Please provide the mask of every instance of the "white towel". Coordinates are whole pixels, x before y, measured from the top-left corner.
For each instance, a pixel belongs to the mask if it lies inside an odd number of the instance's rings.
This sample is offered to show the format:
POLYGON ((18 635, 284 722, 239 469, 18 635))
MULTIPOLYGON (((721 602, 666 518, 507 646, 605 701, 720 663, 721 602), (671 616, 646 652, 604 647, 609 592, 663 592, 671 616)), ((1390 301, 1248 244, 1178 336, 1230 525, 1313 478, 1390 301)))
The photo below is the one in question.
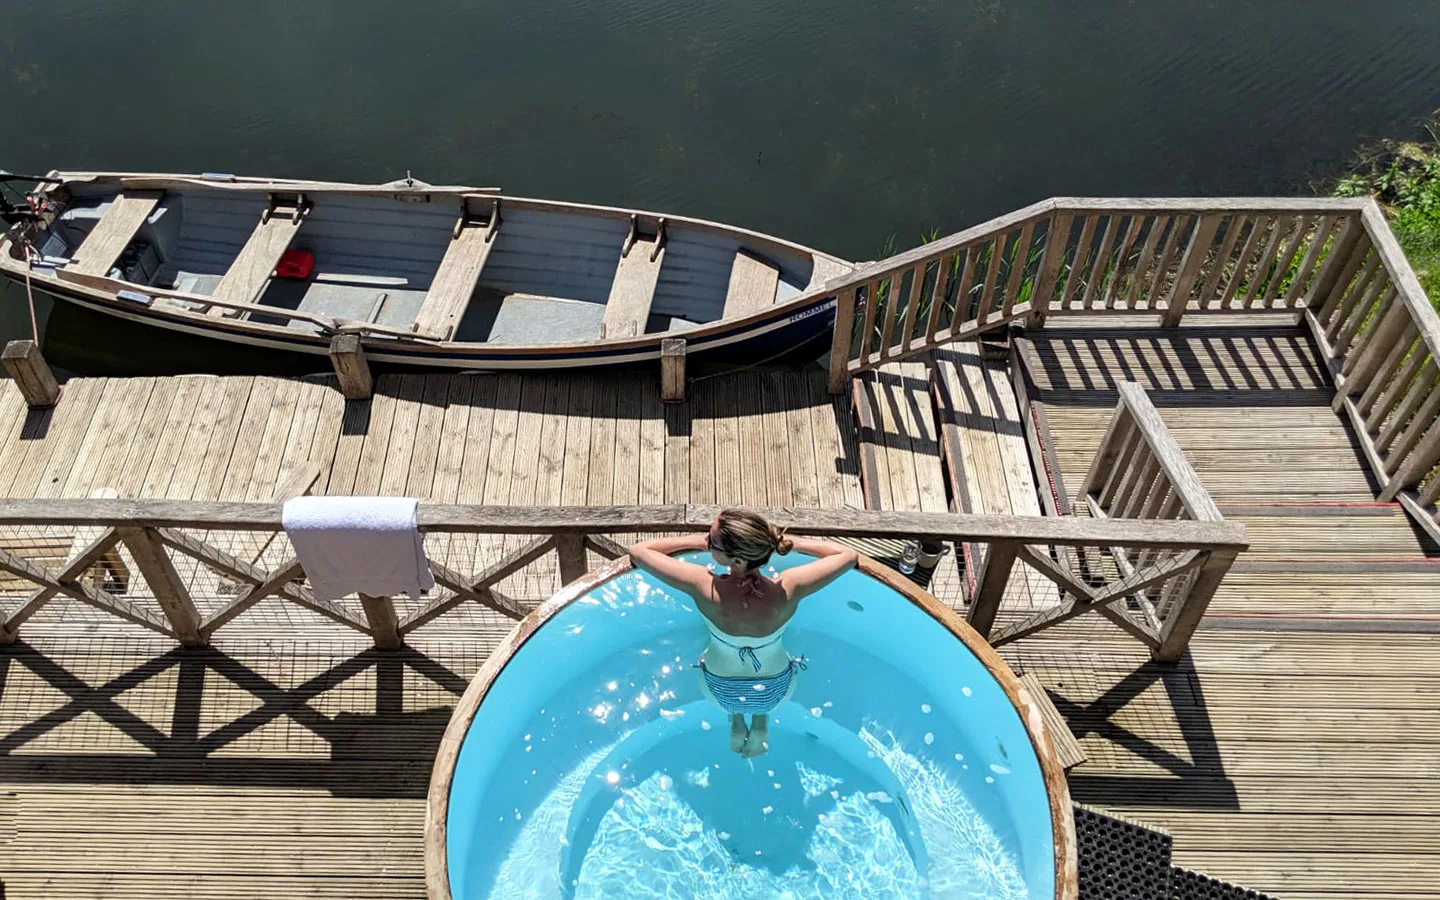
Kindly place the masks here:
POLYGON ((285 501, 281 522, 307 575, 316 600, 333 600, 355 592, 375 596, 390 596, 404 592, 414 597, 435 584, 423 546, 423 538, 417 527, 417 499, 395 497, 303 496, 285 501))

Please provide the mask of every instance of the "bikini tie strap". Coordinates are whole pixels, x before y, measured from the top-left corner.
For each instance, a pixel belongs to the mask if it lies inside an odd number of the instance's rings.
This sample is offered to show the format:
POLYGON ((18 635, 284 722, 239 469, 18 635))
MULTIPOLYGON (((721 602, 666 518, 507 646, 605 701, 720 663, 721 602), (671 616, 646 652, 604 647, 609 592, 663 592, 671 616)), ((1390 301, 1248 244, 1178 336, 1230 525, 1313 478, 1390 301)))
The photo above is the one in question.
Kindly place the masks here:
POLYGON ((741 661, 748 663, 757 673, 762 669, 762 665, 754 647, 748 646, 743 646, 738 648, 737 653, 741 661))

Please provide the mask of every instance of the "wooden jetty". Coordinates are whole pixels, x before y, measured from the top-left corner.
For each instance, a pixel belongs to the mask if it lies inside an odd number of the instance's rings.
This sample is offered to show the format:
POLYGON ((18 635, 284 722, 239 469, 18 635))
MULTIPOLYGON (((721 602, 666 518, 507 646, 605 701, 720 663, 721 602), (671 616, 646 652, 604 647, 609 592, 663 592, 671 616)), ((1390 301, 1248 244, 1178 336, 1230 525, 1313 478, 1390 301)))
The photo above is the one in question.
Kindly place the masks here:
MULTIPOLYGON (((1286 899, 1440 896, 1440 564, 1435 505, 1440 489, 1440 323, 1370 201, 1055 199, 872 265, 825 286, 839 304, 830 369, 739 373, 689 381, 683 402, 665 403, 657 373, 379 375, 370 399, 346 401, 336 377, 71 378, 56 401, 35 372, 0 387, 0 671, 0 881, 7 897, 423 897, 423 799, 435 748, 458 694, 519 614, 638 535, 703 529, 718 504, 764 507, 798 532, 856 540, 878 553, 909 537, 940 538, 952 547, 927 582, 1048 695, 1078 742, 1072 797, 1168 830, 1177 865, 1286 899), (279 501, 301 493, 415 495, 439 588, 427 597, 316 602, 279 529, 279 501)), ((44 365, 17 352, 14 367, 44 365)))

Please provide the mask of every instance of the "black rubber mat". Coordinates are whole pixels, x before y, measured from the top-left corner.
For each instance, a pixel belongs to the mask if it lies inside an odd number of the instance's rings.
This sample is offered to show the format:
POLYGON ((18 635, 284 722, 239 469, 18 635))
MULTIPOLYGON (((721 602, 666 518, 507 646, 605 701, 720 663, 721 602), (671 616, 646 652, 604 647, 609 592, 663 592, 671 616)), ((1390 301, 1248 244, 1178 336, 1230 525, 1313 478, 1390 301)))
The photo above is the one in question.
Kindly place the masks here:
POLYGON ((1172 870, 1169 900, 1275 900, 1268 895, 1242 888, 1174 866, 1172 870))
POLYGON ((1165 833, 1076 805, 1075 814, 1080 900, 1171 900, 1171 837, 1165 833))

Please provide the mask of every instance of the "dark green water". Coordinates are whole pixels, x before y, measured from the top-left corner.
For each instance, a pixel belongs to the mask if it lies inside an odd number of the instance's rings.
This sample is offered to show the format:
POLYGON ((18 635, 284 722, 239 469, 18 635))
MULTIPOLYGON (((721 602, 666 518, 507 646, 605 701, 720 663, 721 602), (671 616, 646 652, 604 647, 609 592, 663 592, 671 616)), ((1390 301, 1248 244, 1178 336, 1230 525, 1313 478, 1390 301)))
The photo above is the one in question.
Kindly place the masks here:
MULTIPOLYGON (((409 170, 425 180, 502 186, 508 193, 665 210, 748 226, 858 259, 874 257, 890 235, 907 247, 929 229, 953 230, 1051 195, 1196 195, 1305 193, 1310 179, 1331 174, 1367 139, 1405 135, 1440 102, 1440 5, 1432 0, 1389 0, 1363 7, 1347 0, 1091 0, 1085 3, 1038 0, 788 0, 455 3, 451 0, 210 3, 68 0, 39 4, 2 0, 0 36, 0 166, 15 171, 67 168, 231 172, 363 181, 389 180, 409 170)), ((118 343, 109 321, 59 310, 49 324, 47 352, 84 371, 116 364, 100 347, 118 343)), ((28 332, 19 293, 0 296, 0 337, 28 332)))

